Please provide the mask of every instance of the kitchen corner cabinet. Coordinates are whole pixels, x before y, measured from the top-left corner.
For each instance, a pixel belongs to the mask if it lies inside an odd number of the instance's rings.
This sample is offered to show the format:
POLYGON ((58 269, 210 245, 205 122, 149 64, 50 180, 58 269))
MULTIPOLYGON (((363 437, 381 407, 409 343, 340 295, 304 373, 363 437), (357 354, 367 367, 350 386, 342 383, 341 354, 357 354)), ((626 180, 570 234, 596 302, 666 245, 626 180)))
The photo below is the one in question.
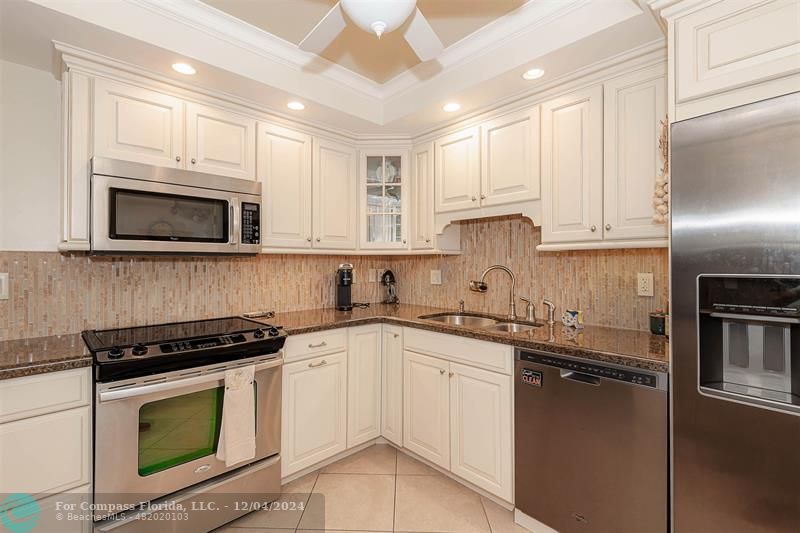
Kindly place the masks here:
POLYGON ((410 188, 408 176, 408 151, 403 149, 382 149, 380 150, 361 150, 360 157, 359 188, 358 197, 360 201, 360 248, 365 249, 401 249, 408 248, 408 231, 410 188))
POLYGON ((475 208, 479 207, 480 183, 480 139, 478 127, 474 127, 439 138, 434 142, 435 158, 435 189, 436 213, 441 213, 475 208))
POLYGON ((96 78, 94 82, 93 116, 94 120, 94 156, 106 157, 165 167, 184 168, 184 102, 179 98, 143 88, 96 78))
POLYGON ((562 96, 542 104, 542 189, 543 199, 542 242, 602 241, 603 201, 603 88, 599 85, 562 96))
POLYGON ((314 144, 312 171, 312 200, 314 247, 332 249, 355 249, 357 244, 357 193, 356 150, 351 146, 323 139, 315 139, 314 144))
POLYGON ((186 169, 201 172, 251 180, 255 179, 256 167, 256 120, 236 113, 205 105, 194 103, 186 103, 186 169))
POLYGON ((265 123, 259 123, 258 132, 258 178, 262 184, 263 219, 262 234, 264 247, 295 248, 312 248, 312 136, 283 127, 265 123))
POLYGON ((382 362, 381 346, 382 342, 382 326, 379 324, 348 328, 348 411, 347 448, 353 447, 379 437, 381 432, 381 405, 382 399, 381 388, 382 374, 381 370, 382 362))
POLYGON ((420 456, 445 469, 450 469, 450 422, 449 365, 447 361, 404 350, 404 376, 403 381, 404 395, 404 418, 403 441, 404 447, 420 456))
POLYGON ((403 446, 403 332, 402 327, 384 324, 382 331, 381 389, 382 393, 381 410, 381 436, 398 446, 403 446))
POLYGON ((282 437, 281 455, 282 459, 282 477, 286 477, 343 451, 347 448, 347 352, 343 351, 286 364, 283 368, 282 437))

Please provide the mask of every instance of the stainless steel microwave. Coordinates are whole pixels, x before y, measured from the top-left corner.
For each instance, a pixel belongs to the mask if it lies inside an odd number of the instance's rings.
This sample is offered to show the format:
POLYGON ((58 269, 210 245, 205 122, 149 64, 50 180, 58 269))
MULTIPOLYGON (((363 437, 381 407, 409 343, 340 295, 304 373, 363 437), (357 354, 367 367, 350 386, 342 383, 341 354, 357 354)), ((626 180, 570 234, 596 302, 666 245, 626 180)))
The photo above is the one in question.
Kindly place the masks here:
POLYGON ((94 157, 91 162, 91 253, 96 254, 180 254, 199 255, 222 254, 254 254, 260 252, 261 206, 261 183, 253 181, 170 168, 159 167, 111 159, 94 157))

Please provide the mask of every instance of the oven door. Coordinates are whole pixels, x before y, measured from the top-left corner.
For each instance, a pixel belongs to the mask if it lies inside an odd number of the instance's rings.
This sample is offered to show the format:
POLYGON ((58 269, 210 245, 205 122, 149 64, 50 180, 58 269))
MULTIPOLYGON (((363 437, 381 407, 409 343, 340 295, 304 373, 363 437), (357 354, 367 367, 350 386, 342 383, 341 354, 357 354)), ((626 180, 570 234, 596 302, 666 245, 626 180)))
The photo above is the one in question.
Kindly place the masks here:
POLYGON ((239 253, 240 209, 240 194, 223 191, 95 174, 92 177, 92 217, 91 236, 93 252, 205 253, 239 253))
MULTIPOLYGON (((226 370, 252 363, 238 361, 229 365, 215 365, 125 381, 97 384, 96 401, 94 490, 96 503, 118 505, 134 504, 163 496, 248 464, 244 462, 229 468, 216 458, 224 398, 224 375, 226 370)), ((281 358, 258 358, 255 367, 256 455, 252 462, 278 454, 280 446, 281 358)))

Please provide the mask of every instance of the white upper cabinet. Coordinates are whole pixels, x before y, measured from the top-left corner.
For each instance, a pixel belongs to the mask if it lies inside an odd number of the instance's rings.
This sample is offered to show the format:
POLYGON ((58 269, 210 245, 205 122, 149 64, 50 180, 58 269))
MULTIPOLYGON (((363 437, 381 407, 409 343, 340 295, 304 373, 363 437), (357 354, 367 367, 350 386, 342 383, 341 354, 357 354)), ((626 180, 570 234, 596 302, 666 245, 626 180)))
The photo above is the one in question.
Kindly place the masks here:
POLYGON ((416 249, 434 249, 434 154, 433 143, 428 142, 414 147, 411 154, 411 186, 412 190, 411 239, 411 248, 416 249))
POLYGON ((483 124, 481 144, 482 152, 481 190, 480 199, 481 206, 488 206, 539 199, 540 195, 540 114, 538 106, 531 109, 503 116, 483 124))
POLYGON ((262 183, 262 230, 264 247, 293 248, 310 248, 312 244, 312 171, 312 140, 311 136, 286 128, 266 123, 259 123, 258 146, 258 178, 262 183))
POLYGON ((94 155, 160 166, 184 168, 184 102, 178 98, 146 89, 97 78, 94 82, 94 155))
POLYGON ((542 104, 542 243, 553 242, 596 241, 602 239, 603 205, 603 91, 602 86, 595 86, 560 97, 542 104))
POLYGON ((256 165, 256 120, 252 118, 217 108, 194 103, 186 103, 186 169, 244 179, 255 179, 256 165))
POLYGON ((436 213, 440 213, 475 208, 479 207, 480 183, 480 139, 478 127, 474 127, 445 136, 435 141, 435 183, 436 213))
POLYGON ((361 248, 370 249, 402 249, 408 247, 407 233, 410 192, 407 161, 408 151, 403 149, 395 150, 381 149, 383 150, 361 150, 361 166, 359 183, 361 248))
POLYGON ((380 324, 348 328, 348 416, 347 447, 352 447, 377 438, 381 433, 381 408, 382 396, 381 392, 382 374, 381 370, 382 358, 381 348, 382 340, 382 328, 380 324))
POLYGON ((604 222, 603 231, 604 239, 666 239, 666 225, 653 223, 654 210, 652 202, 656 179, 660 176, 663 165, 658 144, 661 128, 660 121, 666 121, 666 74, 663 66, 659 65, 610 80, 604 84, 604 222))
POLYGON ((314 247, 334 249, 355 249, 357 242, 356 234, 358 205, 356 162, 356 150, 350 146, 322 139, 316 139, 313 160, 312 180, 314 247))
POLYGON ((673 121, 685 119, 796 91, 800 85, 800 3, 796 0, 753 0, 749 1, 731 1, 679 2, 661 12, 669 22, 669 51, 673 58, 670 62, 674 109, 670 116, 673 121))

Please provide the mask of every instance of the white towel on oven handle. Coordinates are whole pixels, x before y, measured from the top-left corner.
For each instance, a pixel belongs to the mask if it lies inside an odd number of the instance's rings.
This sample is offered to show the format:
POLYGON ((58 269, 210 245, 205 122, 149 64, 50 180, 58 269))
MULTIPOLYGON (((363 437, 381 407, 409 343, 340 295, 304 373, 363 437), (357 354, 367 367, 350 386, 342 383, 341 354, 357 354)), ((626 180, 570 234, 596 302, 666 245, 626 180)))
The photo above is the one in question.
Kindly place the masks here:
POLYGON ((253 459, 256 453, 254 380, 255 366, 251 365, 225 371, 225 387, 221 427, 216 457, 220 460, 224 460, 227 467, 249 460, 253 459))

